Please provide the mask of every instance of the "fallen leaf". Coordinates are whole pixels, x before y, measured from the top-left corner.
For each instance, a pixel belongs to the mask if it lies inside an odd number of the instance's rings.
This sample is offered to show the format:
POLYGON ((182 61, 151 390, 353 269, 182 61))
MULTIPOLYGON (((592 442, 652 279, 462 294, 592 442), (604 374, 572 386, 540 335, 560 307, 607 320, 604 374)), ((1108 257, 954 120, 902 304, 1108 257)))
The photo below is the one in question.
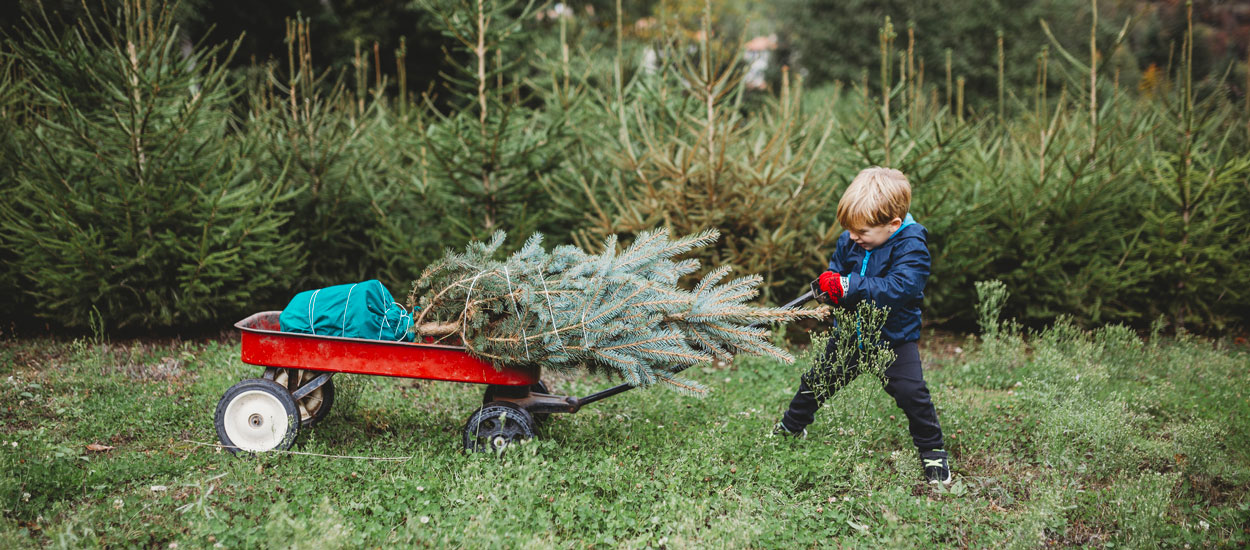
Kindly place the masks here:
POLYGON ((86 445, 86 450, 94 452, 103 452, 112 450, 116 447, 95 443, 90 444, 86 445))

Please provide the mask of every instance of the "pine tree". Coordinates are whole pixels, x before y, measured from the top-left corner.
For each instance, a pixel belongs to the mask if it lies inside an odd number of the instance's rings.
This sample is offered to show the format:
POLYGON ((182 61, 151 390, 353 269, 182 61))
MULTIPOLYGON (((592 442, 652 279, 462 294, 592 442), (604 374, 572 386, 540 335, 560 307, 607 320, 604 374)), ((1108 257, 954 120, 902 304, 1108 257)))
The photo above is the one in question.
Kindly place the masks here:
POLYGON ((1149 268, 1151 279, 1142 289, 1150 311, 1164 315, 1178 326, 1212 326, 1222 329, 1244 317, 1250 300, 1250 275, 1244 267, 1250 258, 1250 226, 1245 217, 1250 178, 1250 153, 1237 145, 1244 126, 1237 123, 1237 108, 1223 93, 1201 95, 1193 83, 1194 50, 1193 5, 1187 5, 1187 26, 1174 88, 1162 94, 1155 109, 1158 119, 1144 155, 1137 157, 1139 177, 1148 183, 1150 208, 1144 210, 1146 222, 1136 252, 1149 268))
POLYGON ((800 83, 784 78, 779 98, 766 100, 757 112, 748 114, 742 105, 748 94, 741 81, 745 70, 738 50, 724 51, 723 45, 710 39, 710 8, 705 4, 704 27, 698 46, 681 41, 656 53, 661 65, 653 71, 642 70, 608 104, 603 117, 619 129, 608 162, 583 168, 578 188, 562 200, 582 203, 587 226, 577 243, 584 245, 609 235, 633 236, 660 225, 682 235, 715 228, 725 239, 716 247, 697 251, 700 259, 710 266, 728 265, 763 277, 761 289, 767 299, 788 298, 814 277, 837 234, 830 213, 836 201, 827 182, 830 171, 822 158, 834 128, 832 112, 804 112, 800 83))
POLYGON ((562 229, 560 221, 551 219, 546 208, 533 207, 547 199, 539 182, 541 175, 554 171, 564 162, 563 144, 567 130, 558 110, 536 109, 529 105, 532 99, 518 75, 525 60, 522 44, 523 22, 533 19, 537 8, 531 3, 522 5, 515 0, 421 0, 420 4, 437 18, 442 33, 460 45, 460 51, 448 54, 448 63, 456 67, 456 72, 446 76, 450 91, 445 110, 438 107, 430 94, 424 98, 429 115, 420 129, 422 163, 429 186, 439 193, 444 222, 454 224, 449 238, 459 241, 485 237, 500 229, 529 233, 542 226, 562 229))
POLYGON ((679 280, 699 269, 698 260, 676 258, 715 241, 719 235, 713 230, 673 240, 665 229, 640 233, 631 245, 618 253, 616 237, 607 238, 602 253, 591 255, 572 245, 559 246, 549 252, 543 249, 541 235, 533 235, 520 250, 504 260, 494 259, 506 236, 500 231, 488 243, 472 242, 461 254, 450 251, 442 260, 431 265, 415 284, 408 305, 421 307, 415 326, 419 338, 459 338, 473 355, 497 364, 534 365, 563 370, 580 366, 617 372, 630 384, 644 387, 660 381, 690 392, 703 392, 698 384, 677 378, 674 372, 686 366, 715 359, 727 360, 738 353, 765 355, 789 362, 792 356, 768 341, 770 330, 752 325, 826 316, 829 308, 794 310, 750 306, 746 302, 756 296, 762 279, 755 275, 722 282, 730 271, 729 265, 715 268, 690 290, 679 287, 679 280))
MULTIPOLYGON (((15 138, 18 128, 18 106, 25 89, 20 79, 16 75, 13 61, 2 44, 0 44, 0 198, 9 195, 15 185, 15 167, 20 157, 20 142, 15 138)), ((16 320, 26 308, 21 306, 22 295, 19 291, 20 272, 17 268, 17 255, 0 237, 0 311, 5 311, 4 318, 16 320)))
POLYGON ((282 67, 271 63, 264 78, 250 93, 249 134, 264 146, 261 166, 275 179, 296 191, 288 206, 292 215, 284 228, 308 254, 306 268, 296 276, 296 287, 307 288, 378 278, 390 285, 407 283, 419 273, 419 267, 438 257, 441 249, 431 231, 423 231, 431 214, 424 207, 424 191, 414 183, 420 172, 396 159, 414 146, 396 140, 415 133, 406 114, 392 110, 383 94, 386 84, 372 56, 358 48, 351 79, 343 72, 319 71, 314 63, 313 38, 309 22, 301 18, 287 22, 288 61, 282 67))
POLYGON ((287 197, 282 187, 270 185, 253 165, 256 143, 240 137, 228 108, 239 92, 217 58, 228 59, 232 50, 197 47, 188 55, 180 54, 178 32, 167 10, 128 0, 104 18, 89 16, 68 33, 58 35, 51 24, 32 23, 20 40, 10 41, 31 92, 19 138, 26 148, 18 160, 14 185, 0 197, 0 238, 15 254, 24 290, 32 297, 37 313, 66 326, 86 326, 96 310, 108 327, 156 327, 199 322, 236 314, 267 298, 301 268, 299 256, 279 229, 285 217, 278 208, 287 197))

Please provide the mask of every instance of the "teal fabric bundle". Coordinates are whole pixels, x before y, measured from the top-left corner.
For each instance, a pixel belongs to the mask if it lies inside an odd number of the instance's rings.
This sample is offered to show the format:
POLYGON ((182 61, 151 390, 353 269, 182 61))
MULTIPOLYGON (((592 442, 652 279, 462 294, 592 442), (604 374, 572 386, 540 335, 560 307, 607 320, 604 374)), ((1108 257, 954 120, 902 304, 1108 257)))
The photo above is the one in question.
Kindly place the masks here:
POLYGON ((340 285, 302 292, 295 296, 280 315, 281 331, 318 335, 392 341, 412 341, 414 336, 409 330, 413 318, 403 306, 395 302, 389 291, 378 280, 370 280, 361 283, 340 285))

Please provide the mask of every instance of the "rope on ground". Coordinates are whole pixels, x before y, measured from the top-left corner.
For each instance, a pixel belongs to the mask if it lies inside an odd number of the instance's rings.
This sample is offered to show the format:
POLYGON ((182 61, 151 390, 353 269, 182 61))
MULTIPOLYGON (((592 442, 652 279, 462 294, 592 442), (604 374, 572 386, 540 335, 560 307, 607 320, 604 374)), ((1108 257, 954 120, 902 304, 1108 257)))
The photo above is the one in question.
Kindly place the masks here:
MULTIPOLYGON (((391 461, 402 462, 414 458, 414 456, 400 457, 378 457, 346 455, 333 455, 276 449, 263 452, 270 453, 277 453, 299 455, 326 458, 364 460, 391 461)), ((217 443, 209 443, 183 439, 182 442, 209 447, 213 447, 221 449, 241 449, 240 447, 224 445, 217 443)))

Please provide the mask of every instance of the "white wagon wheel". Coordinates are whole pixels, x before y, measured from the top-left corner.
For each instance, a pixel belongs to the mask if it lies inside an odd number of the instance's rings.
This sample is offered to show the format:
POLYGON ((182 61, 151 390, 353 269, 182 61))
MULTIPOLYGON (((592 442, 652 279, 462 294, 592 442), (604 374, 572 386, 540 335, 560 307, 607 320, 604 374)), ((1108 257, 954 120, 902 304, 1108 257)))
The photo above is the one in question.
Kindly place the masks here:
POLYGON ((215 414, 215 424, 220 442, 233 453, 246 452, 258 452, 289 449, 293 444, 300 428, 298 408, 294 399, 286 388, 272 381, 263 379, 249 379, 241 381, 227 390, 218 404, 215 414))

